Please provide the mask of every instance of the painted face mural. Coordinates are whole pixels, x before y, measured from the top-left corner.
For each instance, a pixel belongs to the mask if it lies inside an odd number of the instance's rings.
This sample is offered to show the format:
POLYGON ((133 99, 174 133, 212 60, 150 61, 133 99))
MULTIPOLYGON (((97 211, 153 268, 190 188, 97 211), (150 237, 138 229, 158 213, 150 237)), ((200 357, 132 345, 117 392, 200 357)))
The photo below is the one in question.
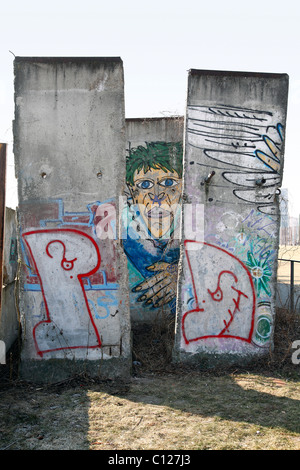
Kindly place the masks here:
POLYGON ((129 190, 126 217, 126 233, 123 237, 123 245, 129 261, 129 269, 131 276, 130 275, 132 292, 140 293, 134 298, 138 302, 143 302, 146 307, 157 308, 168 304, 173 312, 175 308, 175 303, 177 280, 177 267, 179 256, 179 239, 177 231, 181 205, 182 175, 182 143, 151 142, 145 145, 132 149, 127 159, 127 183, 129 190))
POLYGON ((179 204, 181 193, 181 179, 176 171, 165 170, 158 166, 157 168, 151 168, 145 172, 143 168, 139 173, 136 169, 133 177, 134 183, 131 188, 131 192, 134 203, 138 206, 138 210, 142 217, 151 235, 156 239, 160 238, 170 233, 170 229, 174 221, 174 215, 177 209, 177 204, 179 204))

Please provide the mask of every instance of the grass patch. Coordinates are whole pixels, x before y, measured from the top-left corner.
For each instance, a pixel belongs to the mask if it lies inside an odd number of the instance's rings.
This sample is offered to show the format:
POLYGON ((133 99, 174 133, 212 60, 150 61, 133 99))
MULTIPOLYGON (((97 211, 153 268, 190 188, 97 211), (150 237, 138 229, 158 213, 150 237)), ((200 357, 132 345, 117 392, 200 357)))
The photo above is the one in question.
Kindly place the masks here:
POLYGON ((10 394, 3 390, 0 395, 0 448, 16 450, 82 449, 109 450, 300 450, 300 381, 255 373, 237 373, 214 377, 197 372, 182 374, 169 373, 165 374, 145 373, 125 384, 97 381, 79 376, 74 383, 59 388, 52 386, 38 387, 26 384, 15 385, 13 403, 10 394))

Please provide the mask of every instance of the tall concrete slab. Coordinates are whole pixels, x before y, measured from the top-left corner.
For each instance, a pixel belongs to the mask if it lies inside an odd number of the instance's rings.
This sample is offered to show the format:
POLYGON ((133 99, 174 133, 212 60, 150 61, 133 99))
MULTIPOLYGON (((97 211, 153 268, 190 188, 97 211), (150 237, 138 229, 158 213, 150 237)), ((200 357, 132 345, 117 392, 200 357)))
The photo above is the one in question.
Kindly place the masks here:
POLYGON ((125 131, 123 66, 121 58, 38 58, 17 57, 14 64, 15 78, 15 102, 14 147, 19 198, 18 218, 22 267, 19 299, 22 324, 22 350, 21 373, 23 377, 32 380, 56 381, 82 371, 106 377, 126 377, 130 370, 131 359, 130 340, 130 325, 126 257, 120 245, 119 234, 119 198, 125 184, 125 131))
POLYGON ((180 220, 181 189, 183 154, 183 132, 184 118, 180 116, 169 116, 171 117, 126 119, 127 161, 126 169, 127 183, 123 213, 124 235, 122 242, 128 261, 131 318, 132 324, 146 324, 150 325, 164 320, 170 316, 175 319, 176 303, 177 270, 180 251, 180 230, 176 226, 180 220), (165 210, 160 214, 168 217, 162 217, 166 229, 158 233, 156 221, 159 219, 159 208, 165 210), (154 217, 156 210, 158 217, 154 217))
POLYGON ((16 228, 16 212, 11 208, 5 207, 5 213, 4 236, 3 259, 3 265, 1 309, 0 322, 0 340, 5 343, 6 352, 8 352, 14 343, 19 338, 20 327, 17 308, 16 307, 16 281, 18 265, 17 239, 16 228))
POLYGON ((282 180, 284 156, 284 138, 287 112, 288 78, 287 74, 268 74, 190 70, 188 80, 188 94, 186 115, 182 231, 182 248, 181 269, 179 277, 176 341, 173 360, 196 363, 203 367, 224 363, 243 363, 268 352, 273 346, 273 333, 275 314, 275 297, 279 235, 279 207, 278 200, 282 180))

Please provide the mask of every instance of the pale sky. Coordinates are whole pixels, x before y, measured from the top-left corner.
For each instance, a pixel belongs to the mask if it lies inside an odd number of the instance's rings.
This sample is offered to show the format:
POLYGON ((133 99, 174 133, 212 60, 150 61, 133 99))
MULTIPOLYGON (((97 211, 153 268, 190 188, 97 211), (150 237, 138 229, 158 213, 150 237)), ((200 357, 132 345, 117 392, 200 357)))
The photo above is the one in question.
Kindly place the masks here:
POLYGON ((125 81, 125 117, 159 117, 185 113, 188 70, 193 69, 274 73, 288 73, 290 81, 283 186, 289 189, 291 214, 297 216, 300 212, 300 157, 298 147, 298 136, 300 132, 300 62, 299 58, 300 44, 300 4, 294 0, 252 0, 248 2, 240 0, 216 0, 212 1, 194 0, 106 0, 50 0, 13 0, 3 2, 0 9, 0 68, 0 141, 8 144, 7 192, 6 205, 13 208, 17 203, 17 192, 14 177, 12 122, 14 115, 13 61, 15 56, 74 56, 119 57, 123 60, 125 81))

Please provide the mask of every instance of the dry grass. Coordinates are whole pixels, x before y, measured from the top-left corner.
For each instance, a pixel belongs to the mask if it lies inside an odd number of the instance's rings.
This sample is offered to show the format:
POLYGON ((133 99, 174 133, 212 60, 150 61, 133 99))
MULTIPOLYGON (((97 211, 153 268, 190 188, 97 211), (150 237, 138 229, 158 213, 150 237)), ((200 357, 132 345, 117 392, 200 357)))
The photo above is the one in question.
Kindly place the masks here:
POLYGON ((133 378, 129 384, 116 384, 85 382, 84 378, 64 388, 27 386, 14 389, 13 395, 2 391, 0 405, 1 417, 1 448, 15 450, 89 450, 201 450, 206 449, 293 450, 300 449, 300 398, 299 381, 252 373, 239 373, 213 377, 191 372, 186 374, 169 374, 163 375, 146 373, 142 376, 133 378))
POLYGON ((299 317, 290 315, 285 311, 278 311, 275 333, 275 350, 268 358, 245 369, 216 370, 212 372, 199 371, 172 365, 170 361, 173 337, 172 321, 149 329, 139 329, 135 333, 133 346, 135 364, 132 379, 127 383, 97 380, 81 375, 66 382, 49 386, 25 383, 17 379, 13 365, 7 365, 7 374, 0 377, 0 448, 14 450, 62 450, 191 450, 300 450, 300 365, 291 364, 291 342, 295 339, 300 339, 299 317))
POLYGON ((90 415, 93 423, 96 416, 101 420, 102 432, 95 426, 91 426, 89 431, 93 448, 178 450, 183 449, 274 449, 295 448, 300 446, 299 421, 300 416, 299 401, 299 387, 282 380, 279 384, 271 378, 262 378, 254 374, 229 375, 225 377, 207 377, 196 374, 190 374, 179 377, 173 375, 161 377, 146 376, 135 380, 130 390, 126 395, 106 404, 99 417, 99 407, 94 404, 99 392, 90 392, 91 399, 90 415), (112 431, 112 422, 107 413, 110 407, 114 418, 112 431), (293 414, 292 420, 289 412, 293 414))

